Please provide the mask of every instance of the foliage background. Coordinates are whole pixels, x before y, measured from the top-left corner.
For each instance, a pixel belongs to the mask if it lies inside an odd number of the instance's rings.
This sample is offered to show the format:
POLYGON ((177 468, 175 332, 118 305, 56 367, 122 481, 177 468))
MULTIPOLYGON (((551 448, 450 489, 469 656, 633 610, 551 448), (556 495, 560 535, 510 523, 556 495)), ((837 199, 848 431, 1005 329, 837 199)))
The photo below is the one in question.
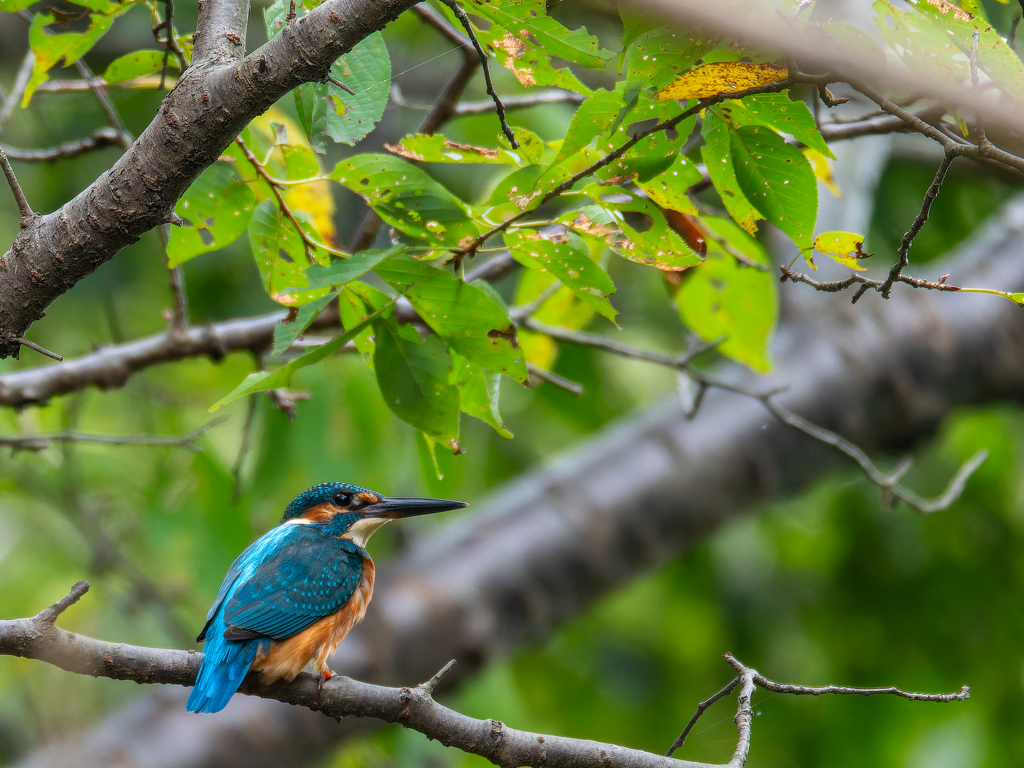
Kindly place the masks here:
MULTIPOLYGON (((958 463, 983 446, 993 453, 954 508, 928 520, 904 509, 883 511, 876 491, 851 470, 831 476, 799 499, 784 500, 728 527, 693 552, 592 607, 541 646, 525 649, 443 700, 475 716, 500 718, 513 726, 663 751, 702 699, 730 679, 718 656, 727 649, 775 680, 810 684, 889 685, 934 692, 973 686, 972 700, 962 705, 924 705, 880 698, 806 700, 757 694, 753 765, 996 766, 1024 753, 1024 652, 1021 648, 1024 526, 1024 413, 1012 404, 952 414, 909 478, 911 486, 936 490, 958 463)), ((346 479, 393 494, 436 494, 480 502, 489 489, 541 463, 613 420, 674 392, 674 374, 585 350, 564 348, 554 370, 588 386, 579 398, 545 385, 528 391, 505 382, 502 412, 516 439, 505 441, 481 423, 464 419, 463 456, 438 453, 444 478, 436 479, 413 430, 395 419, 381 399, 371 372, 356 358, 338 357, 305 372, 297 384, 312 393, 293 424, 261 398, 236 502, 233 471, 246 414, 245 402, 229 406, 230 421, 204 437, 202 454, 167 448, 78 446, 0 456, 0 615, 32 615, 86 576, 95 588, 62 622, 68 629, 136 644, 188 646, 229 563, 244 546, 274 523, 295 492, 323 479, 346 479)), ((69 428, 88 432, 184 435, 209 419, 206 409, 252 369, 244 354, 217 363, 195 360, 153 368, 114 392, 88 391, 20 412, 0 411, 0 433, 44 433, 69 428)), ((34 340, 67 356, 165 329, 159 309, 169 305, 162 248, 153 232, 55 303, 34 340)), ((71 675, 39 663, 0 657, 0 763, 14 760, 33 746, 87 725, 137 694, 135 686, 71 675)), ((233 247, 184 265, 194 323, 272 311, 243 238, 233 247)), ((668 351, 677 349, 684 329, 655 271, 615 259, 611 264, 624 340, 668 351)), ((953 175, 914 251, 916 261, 939 255, 967 236, 1014 190, 1009 183, 966 169, 953 175)), ((460 55, 408 14, 385 31, 397 85, 407 97, 428 102, 460 55)), ((105 124, 92 94, 38 95, 27 112, 16 111, 2 138, 14 146, 49 146, 105 124)), ((933 173, 932 165, 897 155, 884 172, 865 251, 892 254, 933 173)), ((347 744, 327 763, 342 766, 443 766, 479 762, 393 726, 347 744)), ((117 157, 112 149, 52 165, 17 166, 22 183, 37 208, 50 211, 85 187, 117 157)), ((679 757, 726 760, 734 744, 731 704, 713 709, 679 757)), ((95 51, 94 68, 151 42, 144 14, 128 15, 95 51)), ((555 11, 571 29, 584 23, 614 50, 618 24, 611 9, 568 5, 555 11)), ((573 108, 551 105, 516 114, 513 121, 550 140, 563 136, 573 108)), ((379 565, 421 531, 445 521, 429 519, 386 528, 370 545, 379 565)), ((136 134, 147 124, 161 97, 154 92, 114 91, 117 105, 136 134)), ((434 176, 470 200, 483 193, 491 170, 434 166, 434 176)), ((412 132, 422 113, 392 106, 360 152, 412 132)), ((490 145, 496 130, 492 115, 456 121, 446 133, 453 140, 490 145)), ((24 29, 0 30, 0 81, 10 83, 23 52, 24 29)), ((351 232, 360 211, 355 197, 339 190, 336 221, 340 233, 351 232)), ((10 242, 18 226, 14 204, 0 198, 0 240, 10 242)), ((0 373, 40 364, 28 353, 21 362, 0 362, 0 373)), ((505 94, 519 90, 512 76, 501 70, 498 85, 505 94)), ((250 50, 264 36, 256 11, 250 33, 250 50)), ((178 11, 181 29, 193 28, 186 6, 178 11)), ((331 146, 328 164, 353 151, 331 146)), ((516 285, 512 277, 497 287, 508 298, 516 285)), ((475 80, 467 98, 483 98, 482 84, 475 80)))

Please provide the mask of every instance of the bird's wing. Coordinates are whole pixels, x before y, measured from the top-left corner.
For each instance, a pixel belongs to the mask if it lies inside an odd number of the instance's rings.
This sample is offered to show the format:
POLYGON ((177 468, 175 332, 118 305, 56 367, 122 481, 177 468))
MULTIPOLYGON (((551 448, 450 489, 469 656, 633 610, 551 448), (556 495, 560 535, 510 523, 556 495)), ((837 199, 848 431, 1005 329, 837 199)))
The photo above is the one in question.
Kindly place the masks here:
POLYGON ((302 526, 280 526, 289 530, 269 547, 263 547, 251 557, 258 562, 243 564, 242 572, 231 589, 224 608, 225 638, 235 640, 268 637, 277 640, 288 638, 317 621, 338 611, 350 598, 360 582, 365 551, 347 539, 329 537, 302 526))

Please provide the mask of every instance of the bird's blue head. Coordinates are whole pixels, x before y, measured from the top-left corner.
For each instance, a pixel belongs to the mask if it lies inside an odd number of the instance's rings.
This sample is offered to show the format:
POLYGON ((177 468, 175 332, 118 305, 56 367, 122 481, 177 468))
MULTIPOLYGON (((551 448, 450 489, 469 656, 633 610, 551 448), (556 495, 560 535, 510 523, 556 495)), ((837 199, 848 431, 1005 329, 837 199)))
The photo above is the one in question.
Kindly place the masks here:
POLYGON ((370 535, 392 519, 422 515, 466 507, 466 502, 441 499, 406 497, 387 498, 374 491, 351 484, 338 482, 329 482, 315 485, 297 496, 287 507, 281 524, 315 525, 325 533, 350 539, 360 546, 364 546, 370 535))

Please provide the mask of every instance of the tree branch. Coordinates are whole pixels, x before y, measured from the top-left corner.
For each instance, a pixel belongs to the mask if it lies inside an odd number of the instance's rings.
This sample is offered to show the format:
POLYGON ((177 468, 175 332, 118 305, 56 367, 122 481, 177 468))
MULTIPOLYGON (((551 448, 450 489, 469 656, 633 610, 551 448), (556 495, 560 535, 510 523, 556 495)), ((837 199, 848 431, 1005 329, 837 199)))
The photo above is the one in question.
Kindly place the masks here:
MULTIPOLYGON (((194 37, 193 66, 206 67, 223 67, 242 61, 245 52, 246 32, 249 15, 249 0, 199 0, 197 27, 194 37)), ((168 38, 172 33, 168 28, 168 38)))
POLYGON ((13 160, 25 162, 48 162, 60 159, 69 158, 91 151, 111 146, 117 146, 121 144, 121 136, 117 130, 112 128, 102 128, 86 138, 70 141, 57 146, 45 149, 16 149, 10 146, 6 150, 7 156, 13 160))
MULTIPOLYGON (((441 743, 484 758, 502 768, 545 766, 552 768, 716 768, 713 764, 693 762, 605 743, 519 731, 493 719, 481 720, 465 716, 438 703, 432 695, 436 686, 456 665, 452 659, 426 682, 410 687, 384 687, 337 676, 323 683, 321 692, 317 677, 304 672, 291 682, 280 682, 270 687, 259 684, 256 674, 248 676, 238 691, 314 710, 334 719, 345 717, 369 717, 403 725, 441 743)), ((146 648, 102 641, 56 628, 56 618, 88 591, 88 581, 76 583, 70 594, 33 618, 0 621, 0 654, 43 660, 70 672, 145 683, 193 685, 203 656, 191 651, 146 648)), ((827 693, 868 695, 893 694, 915 701, 962 701, 970 697, 966 686, 957 694, 912 694, 895 688, 855 689, 836 686, 818 688, 772 683, 728 654, 724 657, 739 673, 739 678, 699 707, 693 721, 711 704, 740 684, 736 722, 739 737, 733 757, 723 768, 743 768, 752 742, 752 696, 758 684, 778 693, 822 695, 827 693)))
POLYGON ((53 213, 37 217, 18 234, 10 250, 0 260, 0 358, 15 355, 19 346, 16 341, 56 298, 155 225, 171 220, 174 204, 199 174, 217 159, 244 126, 290 90, 306 81, 322 81, 332 63, 370 33, 378 30, 413 4, 413 0, 328 0, 287 27, 263 47, 240 60, 244 37, 237 46, 224 35, 239 34, 230 25, 243 18, 244 1, 235 4, 220 0, 205 0, 200 18, 200 55, 207 57, 211 65, 189 67, 165 99, 151 124, 114 166, 78 196, 53 213), (238 52, 224 59, 236 47, 238 52))
POLYGON ((106 435, 66 432, 49 435, 19 436, 0 436, 0 448, 9 448, 13 451, 37 451, 46 449, 54 443, 90 443, 120 446, 127 445, 167 447, 179 447, 195 452, 203 452, 197 441, 211 430, 224 423, 227 419, 216 419, 194 430, 186 435, 178 437, 165 437, 142 435, 106 435))
POLYGON ((17 179, 11 166, 6 153, 2 146, 0 146, 0 167, 6 177, 20 212, 21 222, 22 228, 26 227, 28 223, 35 215, 32 210, 17 179))

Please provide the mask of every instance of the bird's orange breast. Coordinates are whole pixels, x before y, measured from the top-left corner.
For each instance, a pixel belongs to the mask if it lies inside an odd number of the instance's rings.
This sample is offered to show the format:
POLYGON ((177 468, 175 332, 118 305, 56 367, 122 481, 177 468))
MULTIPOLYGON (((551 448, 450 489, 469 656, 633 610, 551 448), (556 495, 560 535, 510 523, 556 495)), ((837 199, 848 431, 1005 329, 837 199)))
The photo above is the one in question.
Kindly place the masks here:
POLYGON ((251 665, 251 670, 259 672, 263 684, 269 684, 280 679, 291 680, 312 661, 321 673, 327 672, 327 661, 347 634, 363 617, 372 595, 374 580, 374 565, 368 557, 364 557, 360 582, 349 600, 336 612, 315 622, 305 629, 285 640, 273 642, 266 654, 261 653, 251 665))

